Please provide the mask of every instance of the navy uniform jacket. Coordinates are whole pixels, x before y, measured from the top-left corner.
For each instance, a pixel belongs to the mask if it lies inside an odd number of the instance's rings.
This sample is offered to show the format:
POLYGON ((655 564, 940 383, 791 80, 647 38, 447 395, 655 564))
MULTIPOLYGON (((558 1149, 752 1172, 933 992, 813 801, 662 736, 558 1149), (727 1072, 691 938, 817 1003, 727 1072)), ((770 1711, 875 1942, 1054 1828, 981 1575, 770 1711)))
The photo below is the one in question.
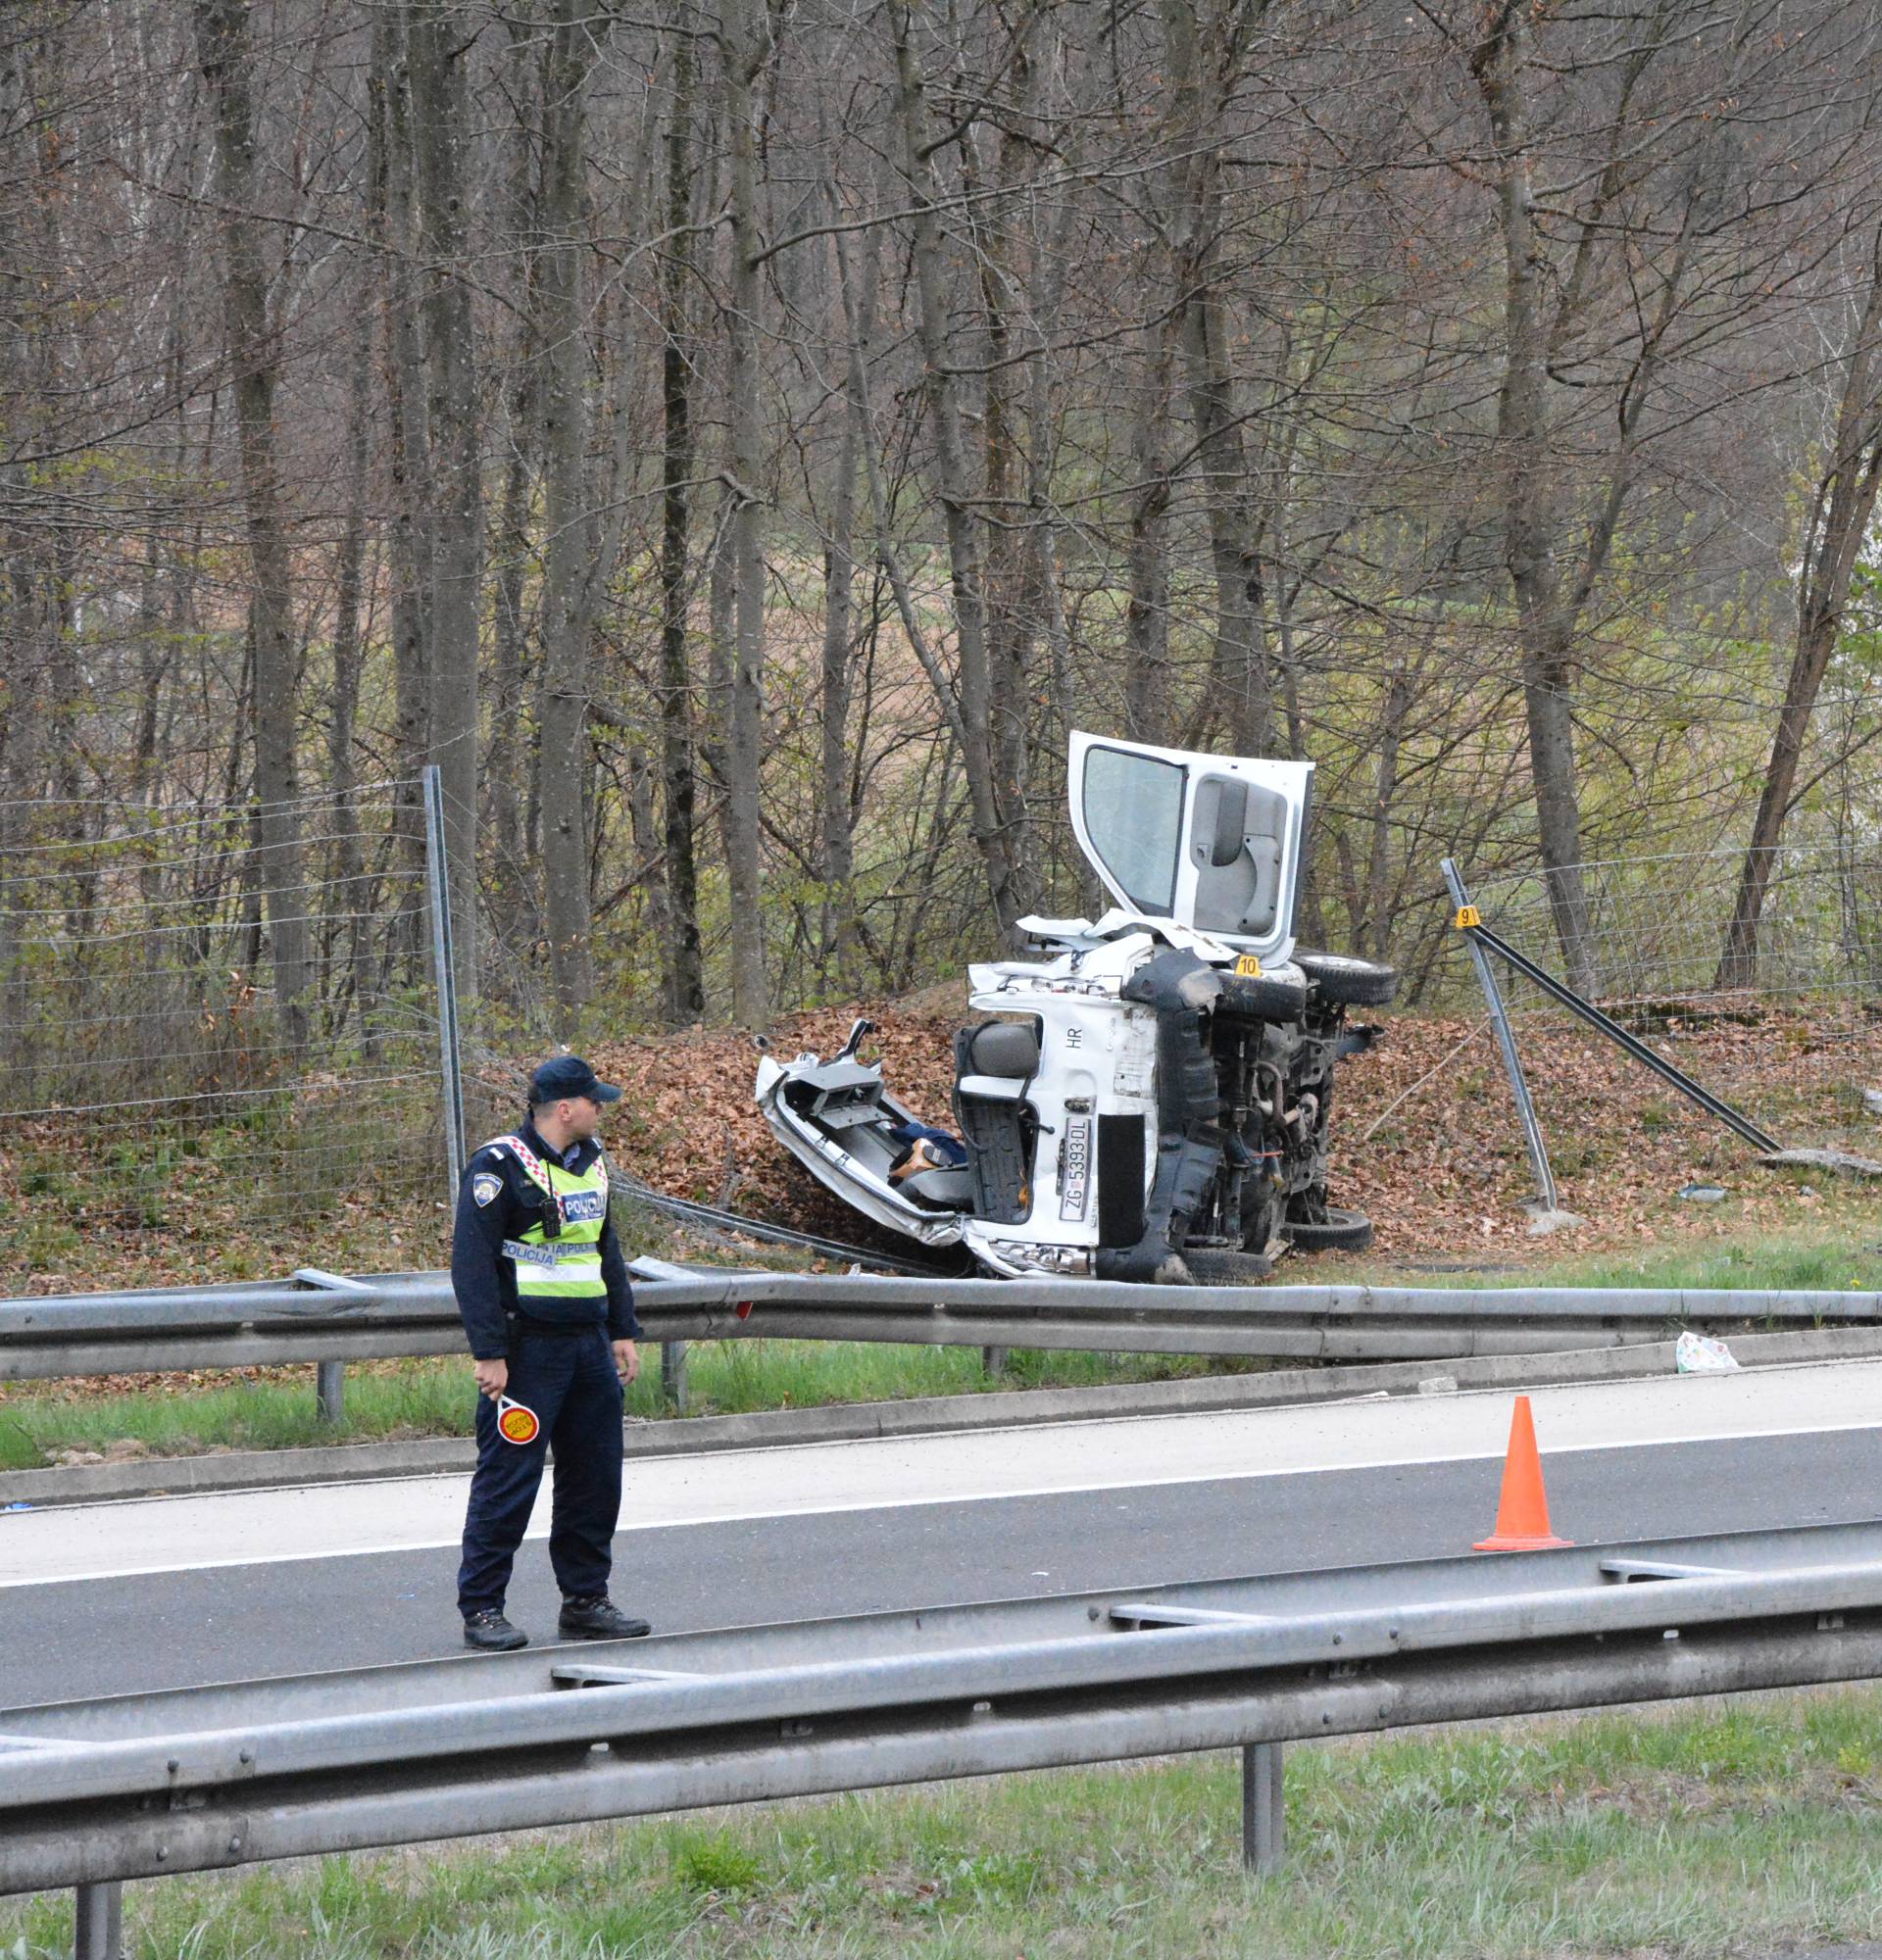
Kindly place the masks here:
MULTIPOLYGON (((454 1227, 451 1269, 454 1292, 473 1358, 506 1358, 511 1343, 507 1316, 519 1311, 514 1262, 500 1251, 505 1239, 518 1239, 540 1219, 548 1200, 510 1151, 486 1145, 470 1158, 461 1181, 454 1227), (500 1187, 492 1194, 488 1179, 497 1177, 500 1187)), ((610 1341, 641 1339, 628 1273, 613 1223, 606 1222, 600 1242, 602 1272, 607 1288, 607 1299, 531 1298, 528 1319, 606 1325, 610 1341)), ((543 1162, 578 1174, 588 1172, 601 1149, 593 1140, 571 1146, 567 1152, 554 1152, 527 1120, 515 1133, 543 1162)))

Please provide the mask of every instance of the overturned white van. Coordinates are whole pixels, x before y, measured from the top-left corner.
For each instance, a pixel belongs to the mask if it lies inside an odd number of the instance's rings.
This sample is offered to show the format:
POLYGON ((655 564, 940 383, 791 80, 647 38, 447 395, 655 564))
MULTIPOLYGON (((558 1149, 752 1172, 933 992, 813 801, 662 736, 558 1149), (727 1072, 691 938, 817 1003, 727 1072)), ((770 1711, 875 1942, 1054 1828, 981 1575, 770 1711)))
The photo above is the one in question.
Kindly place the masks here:
POLYGON ((999 1275, 1066 1274, 1176 1283, 1233 1283, 1264 1276, 1280 1248, 1360 1250, 1371 1237, 1366 1218, 1327 1203, 1327 1123, 1335 1064, 1371 1044, 1377 1029, 1348 1022, 1348 1008, 1387 1004, 1397 984, 1390 967, 1296 948, 1293 925, 1312 798, 1312 764, 1184 752, 1074 733, 1067 761, 1071 822, 1080 847, 1116 904, 1098 920, 1026 918, 1019 927, 1042 956, 970 966, 968 1004, 984 1018, 955 1038, 954 1133, 931 1128, 896 1100, 858 1051, 873 1025, 859 1021, 836 1056, 762 1057, 756 1097, 775 1136, 823 1183, 867 1217, 929 1246, 962 1245, 999 1275))

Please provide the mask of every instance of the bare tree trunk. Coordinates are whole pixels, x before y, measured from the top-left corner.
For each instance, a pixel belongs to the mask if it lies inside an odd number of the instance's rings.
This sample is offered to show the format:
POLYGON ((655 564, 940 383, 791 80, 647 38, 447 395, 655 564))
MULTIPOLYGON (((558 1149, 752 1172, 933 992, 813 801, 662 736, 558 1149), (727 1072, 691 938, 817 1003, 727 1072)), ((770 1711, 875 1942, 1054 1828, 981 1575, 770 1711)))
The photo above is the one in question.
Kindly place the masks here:
POLYGON ((429 429, 436 521, 430 596, 429 752, 440 772, 458 991, 468 1001, 476 990, 480 575, 483 543, 479 416, 470 294, 466 285, 468 182, 464 153, 471 125, 464 70, 473 36, 469 13, 455 0, 407 0, 407 35, 412 82, 414 152, 426 273, 423 294, 429 429))
POLYGON ((917 319, 924 368, 923 386, 948 541, 958 647, 959 700, 951 722, 960 741, 975 840, 984 862, 993 910, 1002 932, 1009 933, 1023 909, 997 789, 991 720, 992 709, 984 565, 972 504, 975 493, 966 462, 954 359, 950 351, 947 297, 942 284, 945 262, 936 211, 930 147, 924 140, 925 100, 912 46, 913 11, 903 0, 891 0, 889 14, 896 60, 899 161, 911 205, 917 319))
POLYGON ((363 304, 354 324, 355 342, 349 385, 345 514, 335 597, 328 724, 328 784, 333 799, 336 873, 342 888, 354 1006, 368 1040, 373 1036, 365 1019, 370 981, 365 923, 365 870, 355 795, 354 748, 364 657, 364 581, 369 465, 371 363, 371 311, 363 304))
MULTIPOLYGON (((656 866, 665 847, 655 815, 653 791, 654 771, 642 750, 637 745, 628 751, 629 780, 629 817, 637 863, 643 866, 656 866)), ((647 878, 646 924, 657 948, 665 948, 672 926, 667 911, 667 894, 664 879, 652 875, 647 878)))
MULTIPOLYGON (((522 808, 522 714, 527 670, 526 583, 530 558, 529 502, 534 479, 533 389, 521 378, 511 392, 510 445, 496 529, 498 562, 494 583, 492 725, 485 768, 494 858, 493 884, 509 929, 523 944, 536 938, 526 874, 522 808)), ((535 355, 527 346, 518 356, 525 374, 535 355)))
POLYGON ((721 473, 719 493, 704 568, 708 601, 706 663, 696 749, 718 792, 721 853, 729 862, 730 844, 725 793, 733 671, 736 660, 738 590, 738 563, 733 544, 734 521, 739 497, 728 470, 721 473))
POLYGON ((1226 11, 1207 23, 1209 49, 1194 0, 1163 0, 1164 42, 1173 100, 1172 231, 1175 309, 1194 436, 1194 453, 1207 510, 1215 588, 1216 625, 1205 723, 1220 711, 1231 748, 1240 755, 1261 754, 1270 740, 1271 685, 1259 629, 1261 575, 1258 536, 1247 493, 1248 466, 1225 324, 1220 243, 1224 223, 1217 153, 1249 28, 1263 7, 1226 11), (1215 86, 1205 88, 1206 62, 1213 71, 1215 86))
POLYGON ((1365 887, 1364 929, 1359 950, 1381 961, 1389 957, 1392 917, 1390 853, 1393 806, 1397 793, 1403 724, 1412 706, 1412 676, 1402 667, 1394 671, 1388 689, 1381 724, 1374 775, 1369 848, 1365 887))
MULTIPOLYGON (((165 682, 173 662, 172 647, 165 645, 159 590, 160 547, 155 532, 147 540, 141 570, 137 618, 138 709, 130 776, 130 797, 148 808, 162 793, 157 766, 165 682)), ((166 380, 170 397, 179 404, 186 398, 183 384, 184 359, 183 288, 179 281, 176 288, 178 304, 173 316, 166 357, 166 380)), ((139 870, 139 891, 147 906, 161 904, 165 879, 161 865, 152 863, 139 870)), ((177 412, 171 464, 176 481, 182 481, 187 461, 187 423, 183 413, 177 412)))
POLYGON ((1168 740, 1173 703, 1169 664, 1167 569, 1164 522, 1170 496, 1169 468, 1162 438, 1167 417, 1169 378, 1168 343, 1163 321, 1153 319, 1142 330, 1141 377, 1130 416, 1130 450, 1133 483, 1126 549, 1127 586, 1123 701, 1126 735, 1135 740, 1158 743, 1168 740))
POLYGON ((586 87, 593 49, 586 8, 574 0, 556 0, 548 18, 542 72, 543 138, 537 230, 543 386, 538 409, 543 437, 547 542, 543 599, 544 671, 540 720, 545 916, 557 1001, 568 1035, 592 996, 594 985, 586 800, 589 686, 584 554, 588 539, 584 512, 584 470, 587 443, 586 365, 580 237, 586 87))
POLYGON ((1573 724, 1573 615, 1565 607, 1555 542, 1559 515, 1550 484, 1561 466, 1550 452, 1546 396, 1548 341, 1540 288, 1542 254, 1535 228, 1524 92, 1524 12, 1516 0, 1500 0, 1470 63, 1489 115, 1500 173, 1499 207, 1506 270, 1504 376, 1499 398, 1498 433, 1507 474, 1504 493, 1505 557, 1517 603, 1525 704, 1541 856, 1568 984, 1587 995, 1597 991, 1599 974, 1581 864, 1580 814, 1573 724))
POLYGON ((762 430, 758 358, 761 277, 754 88, 770 49, 763 0, 721 0, 721 33, 731 163, 731 306, 727 320, 733 496, 730 534, 736 591, 736 631, 727 732, 727 827, 734 1019, 745 1028, 761 1028, 769 1014, 764 953, 760 802, 763 730, 766 569, 763 553, 762 430))
POLYGON ((1858 325, 1849 351, 1831 457, 1815 487, 1805 544, 1794 653, 1760 796, 1722 946, 1715 985, 1722 988, 1755 985, 1759 923, 1817 696, 1836 647, 1861 547, 1872 522, 1882 482, 1882 233, 1879 227, 1872 242, 1868 288, 1858 325))
POLYGON ((398 952, 407 962, 417 963, 422 943, 421 896, 425 867, 424 819, 418 778, 428 755, 431 635, 430 595, 435 529, 431 485, 429 430, 415 269, 418 250, 410 86, 402 18, 387 6, 375 13, 372 33, 372 111, 369 125, 373 199, 368 224, 384 262, 381 306, 387 422, 387 466, 392 502, 389 610, 393 657, 394 706, 393 748, 399 816, 402 934, 398 952))
MULTIPOLYGON (((532 552, 530 522, 537 465, 537 368, 542 355, 537 330, 537 268, 533 251, 517 251, 512 286, 514 317, 513 378, 506 397, 507 450, 496 526, 492 633, 491 722, 484 771, 490 828, 492 887, 501 927, 520 945, 532 945, 540 932, 523 834, 524 701, 528 662, 526 596, 532 552)), ((528 235, 537 207, 539 174, 535 167, 533 125, 520 114, 514 133, 510 191, 519 240, 528 235)), ((512 50, 520 58, 530 46, 530 31, 520 19, 511 20, 512 50)), ((518 59, 518 89, 527 100, 538 98, 518 59)))
MULTIPOLYGON (((1037 19, 1029 16, 1018 31, 1008 69, 1008 86, 1015 106, 1015 121, 1003 129, 995 151, 994 177, 997 187, 1015 194, 982 212, 981 185, 971 169, 963 183, 986 323, 981 421, 985 506, 992 519, 985 541, 985 628, 987 643, 988 738, 995 799, 1010 880, 1010 902, 1016 915, 1030 909, 1031 858, 1026 813, 1031 710, 1030 670, 1043 608, 1031 526, 1019 520, 1024 504, 1010 317, 1018 291, 1010 241, 1027 146, 1017 131, 1033 122, 1029 113, 1033 67, 1027 42, 1037 19)), ((968 130, 961 147, 969 161, 975 156, 977 130, 968 130)))
MULTIPOLYGON (((866 405, 851 375, 846 374, 844 433, 838 459, 824 561, 825 616, 821 647, 819 782, 820 876, 824 886, 823 960, 833 966, 838 991, 848 996, 860 985, 848 731, 851 696, 850 662, 856 566, 854 552, 857 478, 866 432, 866 405)), ((855 307, 861 341, 852 354, 867 368, 873 339, 882 226, 874 225, 863 235, 864 260, 855 307)))
POLYGON ((664 818, 666 906, 671 926, 664 949, 667 1016, 673 1023, 695 1022, 705 1011, 705 996, 696 865, 694 738, 687 621, 691 476, 694 453, 691 411, 692 378, 687 318, 693 249, 688 229, 692 215, 693 175, 694 42, 682 4, 671 43, 671 105, 667 143, 667 232, 660 290, 663 333, 663 521, 660 567, 662 624, 660 663, 661 756, 664 818))
MULTIPOLYGON (((1035 686, 1018 706, 1020 813, 1027 826, 1021 838, 1020 855, 1029 906, 1045 883, 1040 838, 1031 826, 1030 806, 1034 799, 1033 764, 1040 755, 1063 756, 1073 719, 1071 701, 1071 626, 1065 607, 1060 520, 1055 488, 1063 416, 1057 412, 1057 363, 1048 350, 1060 339, 1071 220, 1070 206, 1062 202, 1055 209, 1031 191, 1028 196, 1035 246, 1028 296, 1034 343, 1026 362, 1027 491, 1028 513, 1025 605, 1046 644, 1050 740, 1027 719, 1035 686)), ((1058 49, 1048 48, 1048 63, 1033 65, 1058 68, 1058 49)))
POLYGON ((260 858, 278 1008, 285 1040, 295 1049, 305 1045, 310 975, 305 879, 295 738, 298 657, 292 601, 291 564, 281 494, 273 413, 280 346, 269 317, 269 280, 263 248, 247 0, 196 0, 197 56, 211 98, 218 186, 224 327, 238 418, 238 443, 253 580, 254 711, 260 858))
MULTIPOLYGON (((25 524, 33 444, 29 428, 9 427, 0 471, 0 560, 6 574, 0 586, 0 627, 20 674, 0 690, 0 850, 10 865, 28 838, 26 800, 36 794, 40 744, 40 692, 30 663, 20 651, 31 645, 36 612, 25 524)), ((29 319, 31 279, 12 201, 0 198, 0 398, 24 404, 35 395, 29 319)), ((27 962, 20 956, 25 906, 0 898, 0 1057, 25 1092, 34 1042, 30 1021, 27 962)), ((26 68, 26 39, 22 35, 0 36, 0 127, 18 131, 31 115, 33 91, 26 68)))

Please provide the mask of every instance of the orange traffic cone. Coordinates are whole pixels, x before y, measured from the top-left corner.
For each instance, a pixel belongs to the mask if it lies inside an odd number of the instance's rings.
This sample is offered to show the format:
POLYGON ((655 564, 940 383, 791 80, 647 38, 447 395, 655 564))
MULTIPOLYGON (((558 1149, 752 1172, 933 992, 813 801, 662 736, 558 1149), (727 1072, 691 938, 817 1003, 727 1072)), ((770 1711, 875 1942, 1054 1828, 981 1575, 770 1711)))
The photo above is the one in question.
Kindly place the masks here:
POLYGON ((1530 1401, 1526 1395, 1516 1396, 1496 1524, 1492 1536, 1472 1546, 1477 1551, 1533 1550, 1565 1546, 1573 1543, 1552 1534, 1530 1401))

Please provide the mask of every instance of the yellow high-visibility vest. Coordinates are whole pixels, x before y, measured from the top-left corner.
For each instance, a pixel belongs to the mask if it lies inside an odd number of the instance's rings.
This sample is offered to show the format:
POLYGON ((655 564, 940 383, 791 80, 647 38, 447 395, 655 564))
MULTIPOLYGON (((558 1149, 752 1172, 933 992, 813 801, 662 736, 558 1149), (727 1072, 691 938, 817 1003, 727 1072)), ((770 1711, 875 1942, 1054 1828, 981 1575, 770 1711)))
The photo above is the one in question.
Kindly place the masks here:
POLYGON ((609 1177, 605 1155, 598 1153, 586 1172, 556 1171, 514 1135, 505 1135, 486 1147, 508 1150, 528 1176, 556 1204, 563 1225, 559 1237, 547 1238, 540 1218, 518 1239, 503 1242, 502 1252, 514 1261, 519 1300, 524 1307, 532 1299, 606 1298, 607 1289, 602 1270, 600 1242, 608 1218, 609 1177))

